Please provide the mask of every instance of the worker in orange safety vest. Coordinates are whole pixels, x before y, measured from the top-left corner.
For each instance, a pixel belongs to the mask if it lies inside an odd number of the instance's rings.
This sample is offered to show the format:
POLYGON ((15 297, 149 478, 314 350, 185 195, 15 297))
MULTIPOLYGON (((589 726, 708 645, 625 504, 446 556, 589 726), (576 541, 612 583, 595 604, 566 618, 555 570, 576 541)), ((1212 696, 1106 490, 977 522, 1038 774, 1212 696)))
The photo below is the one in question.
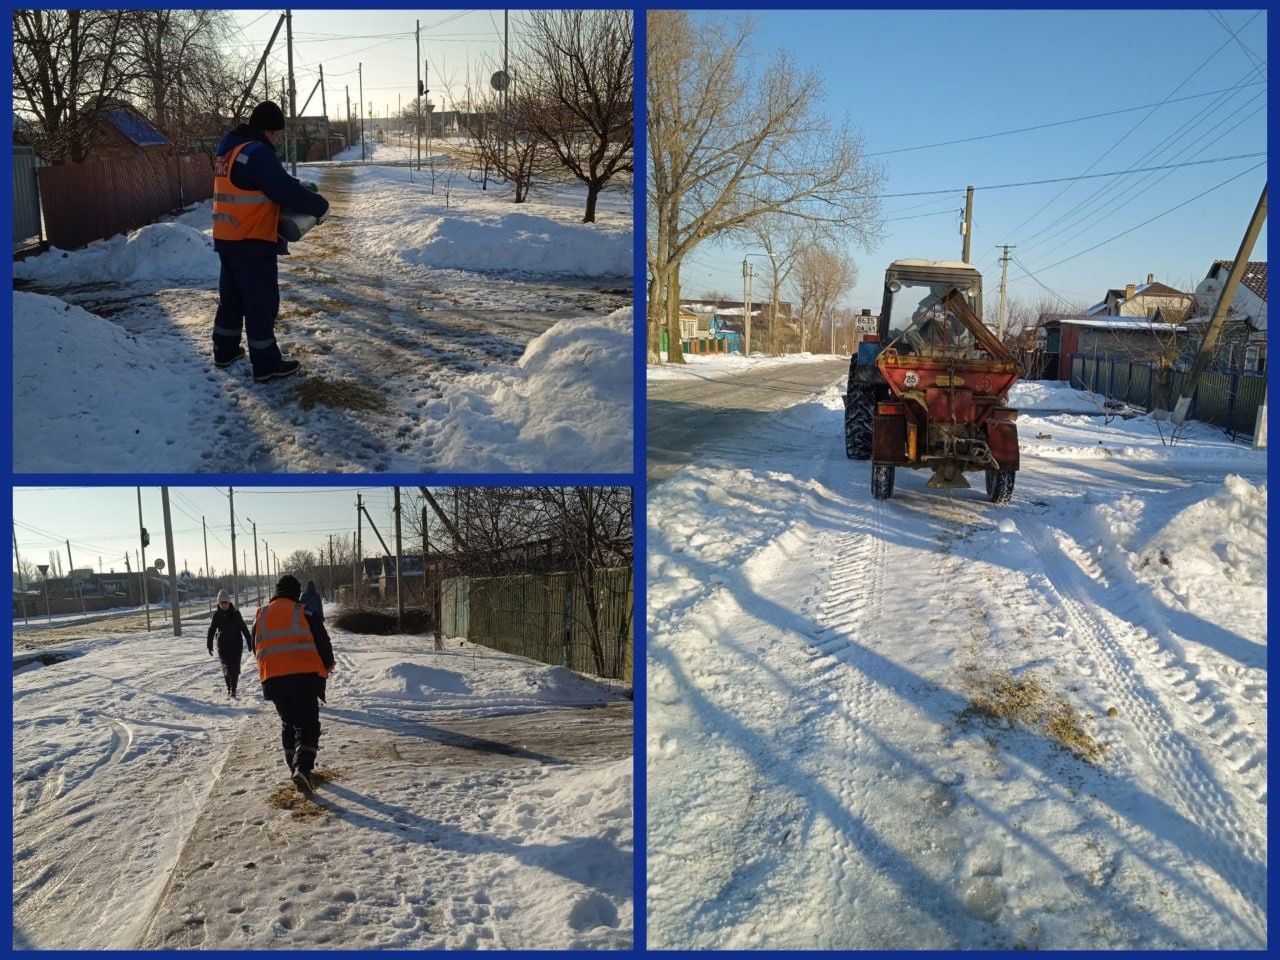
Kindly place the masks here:
POLYGON ((217 147, 214 166, 213 232, 214 246, 220 260, 219 301, 213 328, 213 357, 216 367, 226 368, 246 354, 240 338, 245 333, 255 382, 264 383, 298 373, 301 362, 284 358, 273 332, 280 302, 277 256, 289 254, 287 243, 277 232, 282 208, 320 218, 329 210, 328 200, 287 173, 275 151, 284 138, 285 118, 278 104, 265 100, 253 110, 249 120, 225 135, 217 147))
POLYGON ((305 795, 313 792, 312 778, 320 737, 319 702, 325 699, 326 680, 335 663, 330 639, 322 622, 309 619, 300 598, 302 590, 300 582, 294 576, 285 574, 277 583, 274 597, 267 606, 259 608, 254 624, 254 646, 264 697, 273 703, 281 720, 281 742, 292 780, 305 795))

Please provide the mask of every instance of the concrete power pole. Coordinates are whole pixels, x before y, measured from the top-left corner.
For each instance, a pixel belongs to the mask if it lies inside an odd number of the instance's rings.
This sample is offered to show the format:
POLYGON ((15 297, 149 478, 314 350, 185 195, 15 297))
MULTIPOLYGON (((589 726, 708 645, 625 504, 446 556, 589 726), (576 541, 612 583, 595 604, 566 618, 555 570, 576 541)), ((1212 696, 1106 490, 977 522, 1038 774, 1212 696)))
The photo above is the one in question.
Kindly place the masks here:
POLYGON ((1003 254, 1001 258, 1002 266, 997 335, 1003 343, 1005 337, 1006 329, 1006 300, 1007 278, 1007 268, 1009 257, 1008 250, 1016 248, 1014 245, 1002 245, 1003 254))
POLYGON ((232 581, 232 595, 234 599, 234 603, 238 606, 240 603, 238 592, 238 572, 236 564, 235 547, 235 531, 234 498, 233 489, 228 487, 230 510, 231 535, 232 581))
POLYGON ((137 487, 137 495, 138 511, 140 534, 141 554, 139 563, 143 603, 145 611, 146 628, 149 634, 151 628, 149 612, 149 599, 147 585, 147 579, 145 559, 145 551, 149 538, 143 524, 141 498, 141 488, 137 487))
POLYGON ((162 487, 161 492, 166 544, 166 553, 169 569, 168 573, 170 584, 171 608, 174 636, 179 638, 181 634, 180 598, 178 588, 175 549, 172 527, 168 487, 162 487))
POLYGON ((966 204, 964 218, 961 230, 963 236, 962 259, 964 263, 970 263, 970 254, 972 227, 972 216, 974 187, 969 185, 966 192, 966 204))
POLYGON ((1247 267, 1250 255, 1266 219, 1267 207, 1267 188, 1265 183, 1262 192, 1235 259, 1231 267, 1192 368, 1173 411, 1172 420, 1175 427, 1181 427, 1184 423, 1199 380, 1216 346, 1221 330, 1240 281, 1247 267))
POLYGON ((395 486, 394 491, 394 503, 396 550, 396 580, 397 628, 399 632, 403 633, 404 604, 402 550, 402 532, 400 486, 395 486))
POLYGON ((751 271, 748 259, 744 257, 743 264, 744 292, 744 356, 749 358, 750 354, 751 332, 751 312, 750 308, 751 288, 751 271))

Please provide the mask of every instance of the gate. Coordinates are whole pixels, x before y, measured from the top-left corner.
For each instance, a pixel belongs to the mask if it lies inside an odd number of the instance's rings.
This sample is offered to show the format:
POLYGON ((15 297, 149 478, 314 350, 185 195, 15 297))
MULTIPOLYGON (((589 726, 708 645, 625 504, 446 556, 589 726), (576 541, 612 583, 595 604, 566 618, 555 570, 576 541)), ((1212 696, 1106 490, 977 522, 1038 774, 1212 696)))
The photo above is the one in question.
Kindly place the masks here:
POLYGON ((33 146, 14 146, 13 151, 13 240, 15 252, 40 245, 44 239, 36 169, 45 164, 36 156, 33 146))

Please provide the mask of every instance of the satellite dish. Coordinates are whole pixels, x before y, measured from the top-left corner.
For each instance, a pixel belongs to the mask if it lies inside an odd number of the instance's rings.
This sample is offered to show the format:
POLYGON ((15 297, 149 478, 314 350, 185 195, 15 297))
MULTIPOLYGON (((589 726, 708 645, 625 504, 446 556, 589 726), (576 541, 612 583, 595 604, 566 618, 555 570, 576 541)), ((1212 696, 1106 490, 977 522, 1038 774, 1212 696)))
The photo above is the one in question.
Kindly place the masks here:
POLYGON ((154 566, 158 571, 162 571, 165 565, 164 560, 159 558, 154 561, 154 566))
POLYGON ((1213 277, 1208 277, 1201 281, 1197 287, 1194 296, 1197 304, 1203 313, 1210 313, 1215 309, 1221 294, 1223 286, 1221 281, 1213 277))
POLYGON ((494 73, 491 77, 491 85, 493 89, 500 92, 506 90, 509 84, 509 78, 506 72, 501 70, 494 73))

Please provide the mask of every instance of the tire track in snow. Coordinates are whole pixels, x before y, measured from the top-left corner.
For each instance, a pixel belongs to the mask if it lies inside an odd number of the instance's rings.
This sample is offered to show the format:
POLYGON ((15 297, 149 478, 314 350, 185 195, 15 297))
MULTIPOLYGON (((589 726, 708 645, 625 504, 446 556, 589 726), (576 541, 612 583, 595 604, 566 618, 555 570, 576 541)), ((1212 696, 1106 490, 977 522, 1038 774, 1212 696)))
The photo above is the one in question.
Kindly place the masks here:
POLYGON ((1230 884, 1240 912, 1255 930, 1265 930, 1266 866, 1256 858, 1255 850, 1265 850, 1265 838, 1256 837, 1235 810, 1233 798, 1226 792, 1143 682, 1141 657, 1126 650, 1125 638, 1142 640, 1136 627, 1087 599, 1095 567, 1067 532, 1032 526, 1031 540, 1049 572, 1043 587, 1052 595, 1067 621, 1069 633, 1095 656, 1109 690, 1115 694, 1146 748, 1145 754, 1159 783, 1186 784, 1186 788, 1171 792, 1170 806, 1200 832, 1191 855, 1205 862, 1230 884))

